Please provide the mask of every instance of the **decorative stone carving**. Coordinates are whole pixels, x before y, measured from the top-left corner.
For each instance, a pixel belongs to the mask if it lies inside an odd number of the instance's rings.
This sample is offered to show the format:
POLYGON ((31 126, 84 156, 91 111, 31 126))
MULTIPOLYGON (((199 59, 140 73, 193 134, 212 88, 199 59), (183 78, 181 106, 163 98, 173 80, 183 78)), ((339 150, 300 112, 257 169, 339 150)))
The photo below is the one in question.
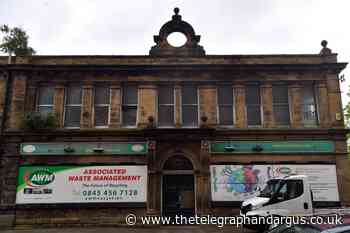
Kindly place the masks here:
POLYGON ((326 40, 322 40, 321 43, 322 47, 323 47, 321 51, 320 50, 320 55, 328 55, 332 54, 332 53, 331 49, 327 48, 327 46, 328 42, 326 40))
POLYGON ((175 15, 172 16, 172 20, 164 24, 161 28, 158 35, 154 35, 154 42, 157 44, 151 48, 150 53, 151 56, 204 56, 205 54, 203 47, 198 44, 200 40, 200 36, 195 34, 193 27, 188 23, 182 20, 181 15, 179 15, 179 8, 175 8, 174 11, 175 15), (174 32, 178 32, 182 33, 186 36, 187 40, 183 46, 179 47, 174 47, 169 44, 167 39, 169 35, 174 32))

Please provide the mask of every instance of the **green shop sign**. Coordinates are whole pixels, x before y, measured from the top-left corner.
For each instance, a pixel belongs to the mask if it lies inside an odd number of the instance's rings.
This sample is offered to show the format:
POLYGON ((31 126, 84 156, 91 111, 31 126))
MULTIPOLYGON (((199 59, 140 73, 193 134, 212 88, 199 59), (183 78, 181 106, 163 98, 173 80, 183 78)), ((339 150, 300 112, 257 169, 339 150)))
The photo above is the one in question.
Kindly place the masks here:
POLYGON ((143 154, 147 154, 148 150, 148 145, 146 142, 134 143, 95 143, 90 143, 22 143, 20 149, 20 154, 23 155, 94 155, 99 154, 118 155, 122 154, 124 155, 143 154))
POLYGON ((213 153, 327 153, 334 152, 334 144, 332 141, 328 141, 324 140, 322 141, 317 141, 235 141, 213 142, 210 145, 210 152, 213 153))

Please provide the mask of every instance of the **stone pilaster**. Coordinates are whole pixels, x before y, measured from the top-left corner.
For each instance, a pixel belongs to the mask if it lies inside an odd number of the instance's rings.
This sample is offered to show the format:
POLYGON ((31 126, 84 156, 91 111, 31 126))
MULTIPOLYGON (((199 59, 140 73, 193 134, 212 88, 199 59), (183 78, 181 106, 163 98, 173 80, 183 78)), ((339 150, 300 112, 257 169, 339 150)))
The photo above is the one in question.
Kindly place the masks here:
POLYGON ((346 205, 349 206, 350 204, 350 183, 349 178, 350 172, 349 165, 350 167, 350 162, 348 158, 347 149, 347 145, 345 140, 338 140, 340 141, 335 141, 335 151, 337 154, 335 155, 336 169, 337 174, 338 190, 340 201, 342 205, 346 205))
MULTIPOLYGON (((207 85, 208 86, 200 86, 199 89, 199 93, 200 109, 199 107, 200 113, 200 120, 203 116, 207 116, 206 126, 213 126, 217 125, 217 90, 215 86, 211 86, 207 85)), ((204 122, 200 122, 201 125, 204 122)))
POLYGON ((22 121, 24 114, 25 107, 26 87, 27 78, 25 75, 21 74, 16 74, 16 72, 13 76, 12 87, 11 103, 11 107, 9 113, 9 118, 8 127, 11 129, 20 129, 22 121))
POLYGON ((63 115, 64 111, 64 103, 65 97, 64 99, 65 91, 65 86, 62 84, 56 84, 55 88, 54 99, 54 112, 56 115, 58 122, 59 127, 63 127, 64 123, 63 115))
POLYGON ((177 84, 174 89, 175 89, 175 126, 177 127, 181 127, 182 122, 181 111, 181 104, 182 106, 181 99, 181 92, 182 88, 181 85, 177 84))
POLYGON ((329 113, 329 118, 331 127, 344 127, 343 114, 342 108, 341 95, 338 77, 337 74, 327 74, 327 83, 328 95, 329 113))
POLYGON ((246 86, 237 84, 233 86, 234 90, 235 100, 235 118, 236 116, 235 124, 237 128, 243 128, 247 127, 246 107, 245 94, 245 87, 246 86))
POLYGON ((1 229, 5 227, 12 227, 15 222, 16 195, 16 191, 18 170, 18 166, 20 157, 18 154, 18 143, 7 143, 6 148, 4 152, 0 158, 0 225, 1 229))
POLYGON ((324 128, 328 128, 330 126, 329 123, 329 111, 328 94, 327 87, 326 83, 323 83, 321 82, 316 84, 316 92, 317 98, 318 118, 320 127, 324 128))
POLYGON ((93 126, 92 120, 93 118, 92 104, 93 102, 93 85, 91 82, 87 82, 83 84, 82 101, 81 121, 80 124, 82 129, 87 128, 92 128, 93 126))
POLYGON ((203 140, 201 143, 200 162, 201 163, 200 172, 198 179, 199 180, 198 191, 196 192, 199 197, 199 202, 197 206, 197 211, 198 211, 200 215, 210 214, 211 201, 210 198, 210 158, 209 147, 210 141, 203 140))
POLYGON ((160 215, 160 208, 161 207, 157 206, 157 202, 159 202, 160 198, 158 198, 158 186, 160 186, 160 182, 158 182, 159 172, 157 172, 156 165, 156 142, 154 141, 149 141, 149 151, 147 164, 148 168, 148 177, 147 198, 147 214, 150 215, 160 215))
POLYGON ((274 127, 274 123, 273 104, 272 83, 263 83, 261 86, 262 103, 263 115, 263 127, 266 128, 274 127))
POLYGON ((121 124, 121 86, 119 82, 112 82, 111 85, 111 100, 110 123, 109 127, 112 128, 120 128, 121 124))
POLYGON ((302 99, 301 86, 298 84, 292 84, 288 86, 289 95, 290 97, 291 121, 291 127, 294 128, 298 128, 302 127, 302 111, 301 107, 302 99))
POLYGON ((139 100, 137 116, 137 126, 142 128, 150 126, 149 118, 153 117, 154 122, 154 124, 156 119, 157 103, 157 97, 156 99, 157 93, 157 87, 154 85, 140 85, 138 88, 138 98, 139 100))

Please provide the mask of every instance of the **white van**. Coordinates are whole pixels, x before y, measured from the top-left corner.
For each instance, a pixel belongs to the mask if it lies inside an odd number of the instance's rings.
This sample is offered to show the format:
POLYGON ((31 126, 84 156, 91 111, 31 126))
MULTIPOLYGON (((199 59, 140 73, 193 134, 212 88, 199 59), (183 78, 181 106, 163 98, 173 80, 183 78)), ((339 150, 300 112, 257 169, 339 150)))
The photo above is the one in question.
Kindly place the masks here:
MULTIPOLYGON (((263 189, 258 196, 246 200, 242 203, 241 210, 241 215, 249 216, 259 216, 263 217, 272 216, 292 216, 296 215, 301 216, 310 216, 315 214, 313 204, 312 192, 306 175, 292 175, 282 178, 275 178, 268 181, 263 189)), ((266 225, 246 225, 245 227, 258 230, 265 229, 266 225)))

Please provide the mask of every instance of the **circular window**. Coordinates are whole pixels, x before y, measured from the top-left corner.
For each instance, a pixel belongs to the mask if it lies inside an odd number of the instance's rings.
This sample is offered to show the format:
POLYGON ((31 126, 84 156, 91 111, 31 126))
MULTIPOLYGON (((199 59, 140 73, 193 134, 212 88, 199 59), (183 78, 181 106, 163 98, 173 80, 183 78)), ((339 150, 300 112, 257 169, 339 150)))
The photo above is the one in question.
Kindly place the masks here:
POLYGON ((183 46, 187 42, 187 38, 186 37, 183 33, 179 32, 174 32, 170 34, 169 34, 167 38, 168 43, 172 46, 175 47, 179 47, 183 46))

